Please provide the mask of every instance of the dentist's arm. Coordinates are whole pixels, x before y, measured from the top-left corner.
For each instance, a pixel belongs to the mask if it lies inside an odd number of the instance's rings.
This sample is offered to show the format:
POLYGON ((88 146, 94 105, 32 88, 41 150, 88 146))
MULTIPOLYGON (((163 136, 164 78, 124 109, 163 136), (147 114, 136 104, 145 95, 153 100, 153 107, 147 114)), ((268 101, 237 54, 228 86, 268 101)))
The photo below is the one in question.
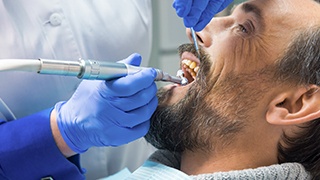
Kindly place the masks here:
POLYGON ((78 154, 72 150, 66 143, 63 139, 63 138, 60 132, 58 127, 56 115, 56 111, 54 110, 53 110, 50 115, 50 123, 51 129, 53 136, 55 142, 57 146, 61 152, 65 157, 70 157, 76 154, 78 154))
POLYGON ((175 8, 176 12, 179 17, 183 18, 184 22, 184 25, 188 28, 193 27, 195 31, 201 31, 211 20, 214 16, 215 15, 227 7, 233 0, 174 0, 173 7, 175 8))
POLYGON ((50 123, 50 115, 52 108, 9 122, 1 121, 0 122, 0 179, 35 179, 48 178, 69 180, 78 179, 85 179, 79 161, 79 155, 72 156, 68 158, 65 157, 57 146, 52 134, 50 123))
MULTIPOLYGON (((51 108, 11 122, 0 121, 0 179, 22 179, 26 177, 30 179, 40 179, 46 177, 69 180, 78 179, 85 179, 79 160, 79 155, 74 155, 94 146, 116 146, 124 144, 134 140, 146 134, 149 128, 149 119, 157 105, 157 99, 155 95, 157 90, 153 80, 156 72, 152 69, 147 69, 138 73, 115 80, 106 82, 104 81, 83 81, 77 89, 71 99, 66 102, 57 103, 54 109, 51 108)), ((140 55, 133 55, 126 59, 126 63, 139 66, 141 59, 140 55)))

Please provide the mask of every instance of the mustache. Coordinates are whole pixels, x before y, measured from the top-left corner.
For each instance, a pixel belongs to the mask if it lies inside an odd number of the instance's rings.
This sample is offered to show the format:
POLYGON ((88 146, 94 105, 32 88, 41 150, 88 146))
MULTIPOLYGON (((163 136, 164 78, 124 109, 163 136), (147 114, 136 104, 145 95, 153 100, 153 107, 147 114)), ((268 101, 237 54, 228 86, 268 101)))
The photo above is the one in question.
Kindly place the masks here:
MULTIPOLYGON (((178 51, 180 58, 182 54, 184 52, 189 52, 193 54, 197 57, 197 52, 193 43, 185 43, 187 44, 183 44, 178 47, 178 51)), ((200 60, 199 58, 200 62, 201 62, 208 59, 209 57, 209 55, 205 52, 201 46, 199 46, 199 52, 200 60)))
POLYGON ((186 43, 188 44, 183 44, 178 47, 178 52, 180 57, 184 51, 185 53, 186 51, 189 52, 194 53, 192 54, 196 55, 196 50, 194 44, 190 43, 186 43))

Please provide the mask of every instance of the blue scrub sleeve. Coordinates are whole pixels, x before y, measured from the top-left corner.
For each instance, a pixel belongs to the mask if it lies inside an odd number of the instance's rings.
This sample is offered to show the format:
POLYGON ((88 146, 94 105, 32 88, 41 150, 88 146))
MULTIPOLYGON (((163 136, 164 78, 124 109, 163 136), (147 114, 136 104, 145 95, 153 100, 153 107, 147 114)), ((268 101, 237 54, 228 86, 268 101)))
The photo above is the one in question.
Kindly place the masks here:
POLYGON ((74 180, 85 179, 83 170, 80 168, 79 155, 76 155, 69 158, 65 158, 56 145, 51 131, 50 122, 50 113, 52 109, 48 109, 38 113, 16 120, 9 122, 0 121, 0 177, 4 177, 8 179, 40 179, 46 177, 51 177, 54 179, 74 180))

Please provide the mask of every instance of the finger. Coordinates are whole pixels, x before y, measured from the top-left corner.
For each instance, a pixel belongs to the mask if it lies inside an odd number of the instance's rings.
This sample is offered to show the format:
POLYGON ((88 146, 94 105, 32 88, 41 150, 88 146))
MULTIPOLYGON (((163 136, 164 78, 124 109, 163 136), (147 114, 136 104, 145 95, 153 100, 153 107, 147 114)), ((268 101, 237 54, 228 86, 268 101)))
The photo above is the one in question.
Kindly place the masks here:
POLYGON ((207 6, 205 10, 203 11, 199 20, 195 26, 193 27, 195 31, 201 31, 211 20, 216 14, 221 6, 224 0, 216 0, 212 1, 209 1, 207 6))
POLYGON ((116 118, 116 122, 115 122, 118 126, 123 127, 132 128, 144 122, 149 121, 149 120, 156 109, 157 105, 158 105, 158 101, 157 97, 155 97, 147 104, 137 109, 135 109, 129 112, 123 112, 123 114, 121 115, 115 115, 118 117, 125 117, 123 118, 116 118))
POLYGON ((118 146, 129 143, 130 142, 140 138, 146 135, 149 129, 150 125, 150 121, 146 121, 138 125, 133 128, 119 128, 117 132, 118 136, 109 140, 111 141, 105 144, 113 146, 118 146))
POLYGON ((185 17, 184 18, 184 23, 186 27, 194 27, 198 22, 200 18, 202 13, 206 8, 208 4, 209 0, 196 0, 195 2, 194 0, 189 14, 185 17))
POLYGON ((195 26, 193 27, 195 31, 202 31, 209 22, 211 21, 215 14, 214 11, 207 11, 205 10, 201 16, 201 17, 195 26))
POLYGON ((141 55, 137 53, 134 53, 132 54, 128 57, 127 58, 120 61, 117 62, 120 62, 124 63, 135 66, 140 66, 142 59, 141 55))
POLYGON ((137 93, 129 97, 114 97, 111 103, 113 106, 123 111, 125 111, 127 112, 138 108, 143 106, 147 104, 156 96, 157 88, 156 84, 155 83, 151 83, 153 84, 149 87, 140 91, 137 93))
POLYGON ((188 15, 191 9, 192 3, 193 0, 175 0, 173 3, 173 7, 174 7, 178 16, 183 18, 184 17, 188 15))
POLYGON ((152 68, 146 68, 134 74, 128 75, 124 77, 114 80, 105 82, 105 86, 102 87, 101 94, 103 97, 110 96, 127 97, 137 93, 137 92, 148 87, 153 83, 156 76, 156 71, 152 68))

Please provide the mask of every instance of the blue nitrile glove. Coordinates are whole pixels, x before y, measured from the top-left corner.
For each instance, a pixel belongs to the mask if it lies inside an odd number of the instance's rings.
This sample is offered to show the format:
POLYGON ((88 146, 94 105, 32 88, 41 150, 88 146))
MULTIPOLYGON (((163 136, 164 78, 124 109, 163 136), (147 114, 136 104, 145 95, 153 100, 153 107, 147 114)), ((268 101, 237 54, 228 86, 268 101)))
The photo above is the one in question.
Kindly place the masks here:
MULTIPOLYGON (((57 113, 57 121, 59 129, 63 138, 69 147, 76 153, 81 153, 93 146, 117 146, 122 145, 137 139, 143 136, 147 133, 150 124, 149 119, 155 110, 158 103, 156 96, 157 88, 154 82, 156 75, 156 71, 152 68, 148 68, 134 74, 111 81, 89 80, 83 80, 71 98, 66 102, 60 102, 55 105, 55 109, 57 113)), ((133 54, 126 59, 121 61, 133 65, 140 65, 141 57, 139 54, 133 54)))
POLYGON ((188 28, 193 27, 195 31, 201 31, 211 20, 214 16, 214 15, 218 13, 227 7, 233 0, 174 0, 173 5, 174 9, 175 7, 176 12, 179 17, 183 18, 184 22, 184 25, 188 28))

